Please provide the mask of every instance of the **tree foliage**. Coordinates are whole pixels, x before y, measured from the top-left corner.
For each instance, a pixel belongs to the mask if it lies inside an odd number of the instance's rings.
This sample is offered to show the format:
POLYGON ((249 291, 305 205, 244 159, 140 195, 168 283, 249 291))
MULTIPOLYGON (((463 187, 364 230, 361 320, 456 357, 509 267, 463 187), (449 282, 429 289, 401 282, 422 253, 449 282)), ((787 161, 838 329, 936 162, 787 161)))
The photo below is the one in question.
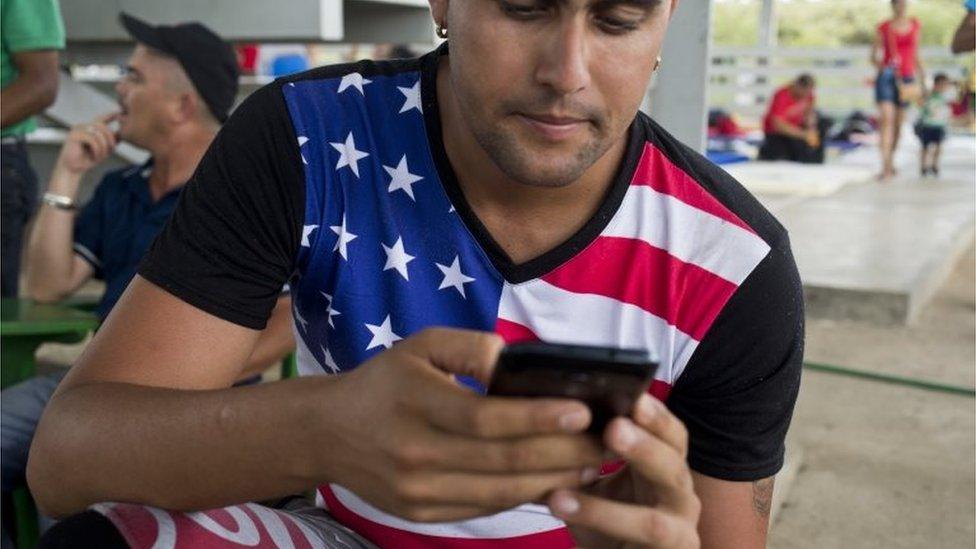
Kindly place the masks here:
MULTIPOLYGON (((775 11, 778 26, 777 39, 781 47, 836 47, 866 45, 872 43, 877 25, 892 14, 888 0, 776 0, 775 11)), ((759 35, 761 0, 715 0, 713 16, 713 41, 718 45, 751 46, 757 43, 759 35)), ((955 30, 965 12, 961 0, 916 0, 909 4, 909 13, 920 20, 922 27, 921 43, 927 46, 948 45, 955 30)))

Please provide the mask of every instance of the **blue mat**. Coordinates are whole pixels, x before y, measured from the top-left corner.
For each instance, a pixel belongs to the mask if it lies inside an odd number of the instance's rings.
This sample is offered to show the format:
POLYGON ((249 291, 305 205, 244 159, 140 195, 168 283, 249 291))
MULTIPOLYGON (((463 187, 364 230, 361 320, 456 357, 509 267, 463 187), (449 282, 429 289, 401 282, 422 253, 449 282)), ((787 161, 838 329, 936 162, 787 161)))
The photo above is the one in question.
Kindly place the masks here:
POLYGON ((709 150, 706 153, 706 157, 715 164, 724 165, 744 162, 748 162, 752 159, 746 155, 733 151, 709 150))

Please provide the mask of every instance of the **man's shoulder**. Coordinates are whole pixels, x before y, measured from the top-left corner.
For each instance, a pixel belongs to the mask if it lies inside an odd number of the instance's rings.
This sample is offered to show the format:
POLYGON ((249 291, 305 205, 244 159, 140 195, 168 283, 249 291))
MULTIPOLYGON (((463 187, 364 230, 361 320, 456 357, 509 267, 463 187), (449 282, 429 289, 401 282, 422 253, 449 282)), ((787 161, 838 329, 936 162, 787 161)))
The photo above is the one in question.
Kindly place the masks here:
POLYGON ((678 200, 688 203, 693 207, 721 218, 724 222, 736 225, 758 236, 772 249, 788 245, 787 231, 763 205, 731 175, 696 151, 678 140, 647 115, 639 113, 637 122, 643 125, 645 144, 644 158, 654 157, 662 167, 654 172, 654 177, 667 179, 657 183, 678 200))
MULTIPOLYGON (((286 88, 292 88, 298 91, 297 96, 317 105, 324 89, 321 85, 327 81, 341 80, 334 92, 348 88, 361 91, 365 95, 370 79, 385 76, 394 76, 408 72, 419 72, 427 55, 418 58, 385 60, 377 61, 367 60, 316 67, 309 70, 278 78, 251 93, 235 111, 237 118, 245 118, 249 121, 244 127, 253 127, 256 120, 281 119, 290 119, 294 116, 286 104, 286 88)), ((241 130, 235 124, 230 124, 237 131, 241 130)))
POLYGON ((64 26, 61 18, 59 5, 56 0, 42 0, 16 1, 6 0, 1 7, 3 19, 15 22, 14 26, 4 25, 3 49, 5 53, 14 53, 31 50, 63 49, 65 45, 64 26))

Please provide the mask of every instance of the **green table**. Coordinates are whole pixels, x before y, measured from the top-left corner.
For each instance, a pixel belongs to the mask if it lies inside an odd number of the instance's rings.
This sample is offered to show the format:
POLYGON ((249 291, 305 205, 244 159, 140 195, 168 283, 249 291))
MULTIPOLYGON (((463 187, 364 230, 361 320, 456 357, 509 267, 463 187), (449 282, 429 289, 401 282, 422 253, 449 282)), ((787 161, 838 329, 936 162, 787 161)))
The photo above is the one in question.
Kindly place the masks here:
MULTIPOLYGON (((49 342, 75 343, 84 339, 88 333, 98 326, 98 318, 90 312, 64 305, 35 303, 26 299, 5 298, 0 301, 0 384, 3 388, 33 376, 36 371, 35 352, 42 343, 49 342)), ((36 510, 28 490, 24 488, 14 491, 13 496, 17 527, 16 539, 18 548, 35 548, 38 537, 36 510)))
POLYGON ((41 304, 25 299, 5 298, 0 301, 0 378, 0 387, 5 387, 34 375, 36 368, 34 354, 41 344, 47 342, 75 343, 84 339, 88 333, 98 326, 98 319, 94 314, 79 309, 57 304, 41 304))

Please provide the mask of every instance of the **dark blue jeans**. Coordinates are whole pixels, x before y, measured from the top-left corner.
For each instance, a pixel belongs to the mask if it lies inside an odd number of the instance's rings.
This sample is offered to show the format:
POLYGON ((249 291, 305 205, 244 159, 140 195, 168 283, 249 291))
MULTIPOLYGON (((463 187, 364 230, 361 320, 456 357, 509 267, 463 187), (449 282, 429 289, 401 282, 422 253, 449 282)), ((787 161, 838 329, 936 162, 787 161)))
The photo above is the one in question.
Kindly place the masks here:
POLYGON ((36 174, 32 168, 24 140, 13 143, 0 145, 0 162, 2 169, 0 176, 0 297, 16 297, 18 290, 18 283, 25 228, 37 205, 38 199, 38 183, 36 174))

